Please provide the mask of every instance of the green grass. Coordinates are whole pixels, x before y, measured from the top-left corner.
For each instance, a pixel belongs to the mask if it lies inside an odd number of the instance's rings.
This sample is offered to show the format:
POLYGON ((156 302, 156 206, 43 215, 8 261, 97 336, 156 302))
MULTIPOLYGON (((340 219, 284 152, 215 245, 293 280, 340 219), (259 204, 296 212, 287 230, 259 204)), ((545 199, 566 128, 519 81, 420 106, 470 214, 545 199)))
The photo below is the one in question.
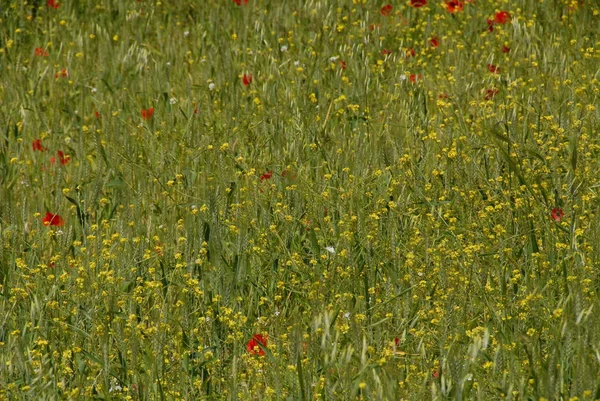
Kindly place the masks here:
POLYGON ((63 0, 56 9, 39 0, 0 3, 0 399, 13 400, 572 400, 600 400, 600 198, 600 46, 598 1, 465 1, 462 11, 450 13, 440 1, 415 9, 409 1, 391 1, 391 15, 381 15, 382 3, 366 0, 251 0, 238 6, 233 0, 123 1, 63 0), (269 337, 265 347, 246 349, 255 333, 269 337), (64 225, 44 225, 47 212, 64 218, 64 225), (488 24, 498 11, 510 12, 509 22, 488 24))

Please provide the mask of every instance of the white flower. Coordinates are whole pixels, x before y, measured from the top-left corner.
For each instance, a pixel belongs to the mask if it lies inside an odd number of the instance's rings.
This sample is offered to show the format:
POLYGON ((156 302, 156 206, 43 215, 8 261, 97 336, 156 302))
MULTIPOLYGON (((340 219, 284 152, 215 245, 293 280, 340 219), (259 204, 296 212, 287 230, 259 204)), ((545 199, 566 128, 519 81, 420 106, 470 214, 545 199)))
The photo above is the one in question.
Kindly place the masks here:
POLYGON ((208 86, 209 90, 212 90, 210 91, 214 90, 215 86, 215 84, 211 82, 208 86))
POLYGON ((334 62, 340 57, 338 56, 332 56, 334 57, 330 57, 329 60, 330 62, 334 62))
POLYGON ((183 33, 184 37, 185 37, 189 36, 190 32, 188 31, 186 31, 183 33))
POLYGON ((96 93, 97 92, 97 88, 93 87, 91 89, 91 93, 96 93))
POLYGON ((407 80, 405 79, 407 78, 405 74, 403 74, 399 76, 399 79, 403 81, 403 80, 407 80))
POLYGON ((336 254, 336 252, 333 246, 329 246, 325 248, 328 252, 334 255, 336 254))
POLYGON ((349 312, 345 312, 343 316, 344 316, 345 319, 349 319, 351 315, 351 313, 349 312))
POLYGON ((168 61, 166 64, 167 67, 170 67, 171 65, 170 61, 169 63, 168 61))
POLYGON ((294 62, 294 64, 295 66, 299 66, 300 64, 300 60, 299 62, 298 60, 294 62))
POLYGON ((280 49, 282 53, 283 52, 287 52, 288 50, 288 46, 286 45, 282 45, 280 49))
POLYGON ((109 392, 118 391, 122 391, 122 388, 116 379, 113 378, 109 392))
POLYGON ((174 97, 173 96, 170 100, 170 104, 173 105, 177 103, 177 99, 174 97))

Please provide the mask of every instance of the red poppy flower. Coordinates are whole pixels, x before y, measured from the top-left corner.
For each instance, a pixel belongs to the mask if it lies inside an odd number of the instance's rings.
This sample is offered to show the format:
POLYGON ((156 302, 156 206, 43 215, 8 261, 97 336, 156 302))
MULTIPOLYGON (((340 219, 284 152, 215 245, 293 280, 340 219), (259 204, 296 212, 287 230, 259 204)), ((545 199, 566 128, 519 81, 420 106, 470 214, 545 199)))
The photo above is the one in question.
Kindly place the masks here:
POLYGON ((558 222, 559 221, 564 217, 564 213, 562 209, 560 208, 553 208, 551 212, 551 217, 553 220, 558 222))
POLYGON ((440 374, 440 371, 439 370, 435 370, 432 374, 433 378, 438 378, 440 374))
POLYGON ((32 142, 32 147, 33 151, 39 151, 41 152, 46 150, 46 148, 42 145, 41 140, 42 139, 37 139, 32 142))
POLYGON ((429 42, 430 46, 436 48, 439 46, 439 39, 436 35, 435 37, 431 38, 429 42))
POLYGON ((393 10, 393 6, 391 4, 387 4, 382 7, 380 11, 381 15, 386 16, 390 16, 393 10))
POLYGON ((488 70, 492 73, 496 74, 500 73, 500 68, 497 66, 492 64, 488 64, 488 70))
POLYGON ((141 110, 141 114, 143 119, 148 120, 152 118, 154 113, 154 108, 149 108, 147 109, 143 109, 141 110))
POLYGON ((449 95, 446 93, 441 93, 438 95, 438 99, 445 99, 449 98, 449 95))
POLYGON ((267 348, 268 335, 256 334, 248 342, 246 347, 248 352, 251 354, 257 354, 262 356, 266 354, 263 348, 267 348))
POLYGON ((410 82, 415 83, 419 80, 423 79, 421 74, 410 74, 409 78, 410 82))
POLYGON ((501 50, 503 53, 507 53, 510 52, 511 49, 509 49, 511 48, 505 45, 503 45, 501 49, 501 50))
POLYGON ((49 53, 43 48, 35 48, 35 55, 39 57, 48 57, 49 55, 49 53))
POLYGON ((447 1, 445 4, 447 9, 450 13, 454 13, 459 12, 463 10, 463 3, 459 1, 447 1))
MULTIPOLYGON (((63 165, 65 165, 69 163, 71 158, 70 157, 69 155, 66 155, 61 151, 60 150, 56 153, 58 154, 59 162, 63 165)), ((54 156, 50 158, 50 162, 51 164, 55 164, 56 163, 56 159, 54 156)))
POLYGON ((243 5, 247 5, 248 4, 248 0, 233 0, 235 4, 237 4, 239 6, 243 5))
POLYGON ((243 85, 246 86, 250 85, 252 83, 253 79, 253 78, 252 74, 243 74, 242 81, 243 85))
POLYGON ((68 72, 66 68, 62 68, 59 72, 55 74, 55 78, 63 77, 67 77, 68 76, 68 72))
POLYGON ((394 344, 397 348, 400 344, 400 339, 399 337, 395 337, 394 340, 394 344))
POLYGON ((485 100, 489 100, 493 98, 493 97, 499 93, 499 90, 496 88, 491 88, 493 89, 489 89, 486 91, 485 100))
POLYGON ((494 31, 494 21, 490 19, 487 19, 488 28, 488 32, 490 32, 490 33, 494 31))
POLYGON ((47 6, 51 8, 55 8, 56 9, 60 7, 60 4, 55 0, 47 0, 47 6))
POLYGON ((69 155, 65 155, 62 151, 59 150, 57 153, 61 164, 64 165, 68 164, 70 161, 70 157, 69 155))
POLYGON ((496 13, 493 21, 499 24, 504 24, 510 21, 511 17, 510 13, 506 11, 501 11, 497 13, 496 13))
POLYGON ((340 68, 344 70, 347 68, 347 63, 343 60, 339 60, 340 68))
POLYGON ((267 180, 271 178, 273 173, 273 171, 271 170, 265 173, 260 176, 260 181, 267 180))
POLYGON ((42 221, 43 225, 48 226, 63 226, 64 224, 64 219, 60 216, 57 214, 53 214, 49 212, 46 212, 46 214, 42 219, 42 221))
POLYGON ((388 49, 383 49, 381 52, 381 54, 385 56, 389 55, 393 53, 393 51, 388 49))
POLYGON ((419 8, 424 6, 428 3, 427 2, 426 0, 411 0, 411 4, 410 5, 415 8, 419 8))
POLYGON ((100 118, 101 115, 100 114, 98 111, 95 111, 94 115, 96 118, 100 118))
POLYGON ((416 51, 412 48, 410 48, 406 50, 406 55, 407 59, 408 57, 412 57, 416 56, 416 51))

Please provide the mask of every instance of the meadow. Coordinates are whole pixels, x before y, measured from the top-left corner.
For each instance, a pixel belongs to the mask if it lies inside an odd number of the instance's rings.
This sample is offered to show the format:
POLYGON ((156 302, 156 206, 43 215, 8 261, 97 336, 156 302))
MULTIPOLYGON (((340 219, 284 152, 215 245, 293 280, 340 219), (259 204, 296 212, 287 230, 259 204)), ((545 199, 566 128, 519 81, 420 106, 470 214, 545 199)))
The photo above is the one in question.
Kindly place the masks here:
POLYGON ((369 0, 9 0, 0 2, 0 400, 569 400, 599 400, 600 396, 600 4, 599 0, 521 0, 517 1, 369 0))

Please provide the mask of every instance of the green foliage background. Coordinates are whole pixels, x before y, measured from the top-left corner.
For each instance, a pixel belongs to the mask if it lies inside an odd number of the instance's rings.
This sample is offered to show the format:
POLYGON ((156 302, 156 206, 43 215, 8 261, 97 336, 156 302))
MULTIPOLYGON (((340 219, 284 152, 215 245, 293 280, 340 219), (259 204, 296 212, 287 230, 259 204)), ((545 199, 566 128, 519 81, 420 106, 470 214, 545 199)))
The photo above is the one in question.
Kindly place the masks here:
POLYGON ((381 15, 382 3, 360 0, 215 1, 61 1, 56 9, 39 0, 1 2, 0 13, 0 399, 259 400, 437 399, 600 400, 599 228, 598 224, 600 5, 597 1, 465 1, 463 10, 452 14, 441 1, 415 9, 409 1, 391 1, 391 16, 381 15), (256 332, 269 336, 263 357, 245 347, 256 332), (46 211, 64 217, 64 226, 44 226, 46 211), (508 23, 489 23, 500 10, 511 13, 508 23), (56 154, 60 150, 71 158, 63 165, 56 154), (144 119, 140 111, 152 108, 154 116, 144 119), (551 218, 554 208, 564 211, 563 218, 551 218), (31 147, 40 138, 43 152, 31 147))

